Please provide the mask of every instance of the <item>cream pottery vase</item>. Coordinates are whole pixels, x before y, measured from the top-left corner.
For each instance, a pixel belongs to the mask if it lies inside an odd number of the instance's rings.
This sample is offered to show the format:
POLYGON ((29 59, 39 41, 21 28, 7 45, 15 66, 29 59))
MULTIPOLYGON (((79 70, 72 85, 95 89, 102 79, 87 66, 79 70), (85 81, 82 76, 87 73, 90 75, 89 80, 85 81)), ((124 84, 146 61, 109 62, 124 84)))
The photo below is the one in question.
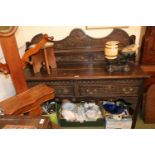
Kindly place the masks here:
POLYGON ((105 51, 104 49, 105 53, 105 57, 108 59, 116 59, 118 54, 118 43, 120 42, 116 41, 110 41, 108 42, 107 42, 105 46, 105 51))

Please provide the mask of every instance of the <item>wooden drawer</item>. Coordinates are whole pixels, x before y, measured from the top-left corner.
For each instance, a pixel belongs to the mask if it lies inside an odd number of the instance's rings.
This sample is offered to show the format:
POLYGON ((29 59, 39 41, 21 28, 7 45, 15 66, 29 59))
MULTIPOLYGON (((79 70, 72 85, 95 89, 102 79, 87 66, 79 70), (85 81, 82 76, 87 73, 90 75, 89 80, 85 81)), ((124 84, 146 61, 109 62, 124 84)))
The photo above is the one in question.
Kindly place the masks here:
POLYGON ((138 91, 138 87, 124 86, 119 86, 119 87, 111 85, 103 86, 90 86, 84 85, 86 86, 79 86, 79 90, 80 96, 100 96, 104 97, 109 96, 137 96, 138 91))
POLYGON ((55 89, 56 93, 56 97, 101 97, 99 98, 103 97, 128 96, 137 96, 138 94, 139 87, 141 83, 141 80, 134 79, 136 80, 130 79, 132 80, 125 79, 121 80, 116 79, 110 80, 112 79, 107 79, 105 80, 82 80, 78 81, 74 80, 68 80, 50 81, 41 81, 43 80, 37 81, 28 81, 28 85, 31 87, 40 83, 44 83, 50 86, 55 89))
POLYGON ((83 81, 79 82, 78 88, 79 96, 96 96, 96 97, 100 96, 104 97, 113 96, 137 96, 138 94, 139 87, 138 86, 139 82, 137 81, 129 81, 131 80, 125 81, 121 80, 119 81, 115 81, 109 80, 111 81, 83 81))
POLYGON ((28 82, 28 85, 31 87, 40 83, 44 83, 49 86, 50 86, 55 89, 56 95, 56 97, 66 97, 75 96, 74 85, 71 81, 45 81, 47 82, 43 81, 38 81, 40 82, 36 81, 38 82, 30 81, 32 82, 28 82))

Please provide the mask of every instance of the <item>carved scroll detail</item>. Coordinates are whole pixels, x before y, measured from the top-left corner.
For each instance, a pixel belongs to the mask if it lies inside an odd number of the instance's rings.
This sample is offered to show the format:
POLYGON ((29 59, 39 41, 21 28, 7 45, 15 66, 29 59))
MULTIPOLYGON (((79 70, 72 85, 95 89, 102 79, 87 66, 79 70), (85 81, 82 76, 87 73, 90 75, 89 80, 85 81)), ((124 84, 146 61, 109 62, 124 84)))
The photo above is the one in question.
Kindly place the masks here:
POLYGON ((80 29, 73 29, 70 34, 69 36, 62 40, 58 41, 54 41, 54 49, 57 50, 65 49, 80 48, 103 48, 106 42, 112 40, 116 40, 120 42, 120 46, 126 46, 130 44, 130 38, 128 34, 124 31, 120 29, 114 29, 108 36, 101 38, 94 38, 87 35, 80 29))

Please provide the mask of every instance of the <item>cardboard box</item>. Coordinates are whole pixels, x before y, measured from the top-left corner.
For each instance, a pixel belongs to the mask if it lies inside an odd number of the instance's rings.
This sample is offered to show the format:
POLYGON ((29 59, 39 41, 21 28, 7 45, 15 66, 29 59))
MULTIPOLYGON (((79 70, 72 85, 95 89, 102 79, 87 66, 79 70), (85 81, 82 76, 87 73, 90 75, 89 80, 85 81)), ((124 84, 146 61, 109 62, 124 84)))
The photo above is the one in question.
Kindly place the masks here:
POLYGON ((106 129, 131 129, 132 123, 132 118, 130 117, 131 118, 127 118, 120 120, 113 119, 109 118, 105 118, 106 125, 106 129))
MULTIPOLYGON (((58 111, 59 124, 63 127, 99 127, 103 126, 104 128, 104 120, 101 115, 101 118, 99 118, 95 121, 86 121, 82 122, 82 123, 77 121, 71 122, 68 121, 64 119, 62 115, 61 114, 61 107, 62 106, 58 105, 58 109, 57 113, 58 111)), ((78 102, 77 104, 79 104, 78 102)))
POLYGON ((103 113, 105 120, 105 128, 108 129, 131 129, 132 123, 132 118, 129 114, 127 110, 126 109, 125 114, 116 115, 108 113, 107 111, 103 109, 103 113), (121 118, 118 117, 120 116, 121 118), (117 119, 114 118, 119 118, 117 119))

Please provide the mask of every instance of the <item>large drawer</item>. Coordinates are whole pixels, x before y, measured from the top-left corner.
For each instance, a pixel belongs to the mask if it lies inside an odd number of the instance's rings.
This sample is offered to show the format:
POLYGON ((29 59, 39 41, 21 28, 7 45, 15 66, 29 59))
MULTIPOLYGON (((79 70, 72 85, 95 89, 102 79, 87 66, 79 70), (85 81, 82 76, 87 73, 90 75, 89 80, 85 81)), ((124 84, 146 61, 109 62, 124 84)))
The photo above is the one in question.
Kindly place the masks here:
POLYGON ((90 86, 86 85, 85 86, 83 85, 84 86, 79 86, 79 93, 80 95, 78 96, 100 96, 104 97, 109 96, 137 96, 138 94, 138 87, 125 86, 121 86, 120 84, 120 86, 110 85, 99 86, 95 85, 96 86, 88 85, 90 86))
POLYGON ((139 87, 140 83, 140 81, 136 80, 106 80, 104 81, 80 81, 78 84, 78 88, 79 96, 94 96, 98 97, 100 96, 104 97, 117 96, 138 96, 139 87))

